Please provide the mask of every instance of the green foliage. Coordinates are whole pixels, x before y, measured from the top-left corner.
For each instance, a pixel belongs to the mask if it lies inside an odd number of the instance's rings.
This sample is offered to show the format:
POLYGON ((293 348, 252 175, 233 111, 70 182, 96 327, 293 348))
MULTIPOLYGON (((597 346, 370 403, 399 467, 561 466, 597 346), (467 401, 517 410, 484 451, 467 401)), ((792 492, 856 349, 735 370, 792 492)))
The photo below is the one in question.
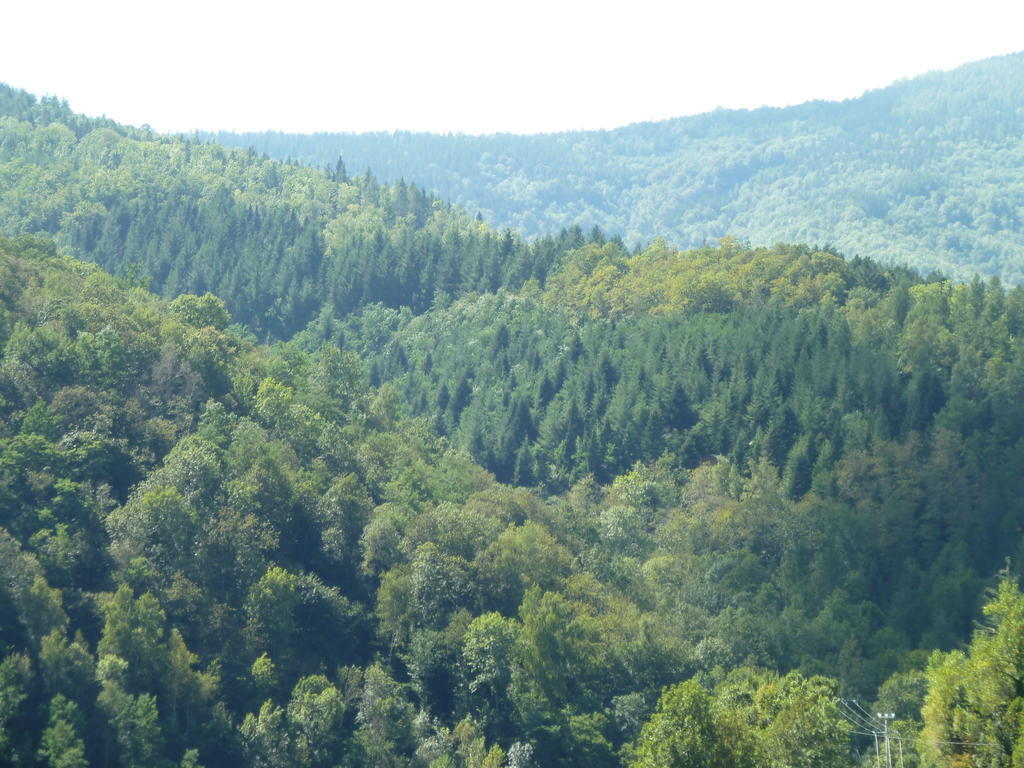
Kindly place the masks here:
POLYGON ((918 743, 922 766, 1018 766, 1024 758, 1024 598, 1015 582, 1004 576, 995 595, 985 606, 986 626, 976 631, 967 652, 935 653, 929 663, 927 674, 928 689, 922 710, 924 724, 918 743))
POLYGON ((338 690, 322 675, 304 677, 295 684, 287 710, 287 717, 293 733, 293 746, 295 753, 295 766, 311 767, 335 765, 341 756, 342 732, 345 704, 338 690))
POLYGON ((848 726, 839 714, 833 682, 819 677, 805 678, 794 672, 783 677, 740 667, 710 695, 695 679, 672 686, 662 694, 656 711, 644 726, 633 750, 632 766, 801 766, 822 768, 852 764, 848 749, 848 726))
POLYGON ((511 666, 513 650, 518 634, 518 623, 513 619, 506 619, 494 611, 475 617, 468 627, 464 637, 463 657, 470 694, 484 693, 496 698, 504 695, 511 680, 511 666))
POLYGON ((408 754, 414 744, 413 718, 414 711, 401 688, 381 666, 375 664, 366 670, 357 719, 359 725, 357 736, 370 764, 387 768, 404 764, 402 754, 408 754))
POLYGON ((18 716, 20 708, 28 696, 26 689, 30 681, 31 669, 29 659, 22 655, 10 654, 0 661, 0 755, 9 759, 13 751, 15 732, 12 726, 18 716))
POLYGON ((519 695, 528 699, 539 698, 541 706, 557 709, 571 701, 579 693, 578 689, 582 646, 585 641, 571 606, 557 593, 541 591, 538 586, 526 591, 520 610, 522 626, 518 639, 519 644, 518 653, 522 674, 519 682, 524 689, 519 695))
MULTIPOLYGON (((995 564, 1021 553, 1024 291, 990 283, 955 284, 801 245, 751 249, 733 241, 682 253, 660 242, 632 253, 595 231, 524 244, 404 188, 313 171, 76 118, 52 104, 16 103, 15 152, 43 141, 17 183, 62 242, 121 264, 122 280, 65 257, 39 238, 0 239, 0 697, 3 761, 110 765, 392 765, 483 766, 663 764, 846 766, 855 754, 834 702, 837 691, 892 703, 910 732, 923 689, 918 667, 929 649, 965 642, 995 564), (57 146, 76 157, 88 190, 68 162, 44 195, 37 185, 57 146), (170 304, 145 291, 134 262, 153 272, 170 304), (260 347, 253 336, 282 336, 304 327, 293 340, 260 347), (179 206, 198 190, 205 194, 178 223, 179 206)), ((976 740, 1016 738, 1001 669, 1013 642, 977 641, 972 654, 936 658, 925 729, 985 730, 976 740)), ((1001 597, 993 617, 1013 625, 1013 599, 1001 597)))
POLYGON ((569 253, 558 270, 549 278, 545 299, 549 304, 564 307, 578 317, 612 317, 628 313, 640 314, 726 312, 737 306, 769 300, 792 306, 814 306, 826 300, 844 297, 850 276, 848 263, 833 253, 781 246, 753 249, 743 247, 733 238, 724 238, 718 247, 680 253, 659 240, 631 256, 620 246, 611 243, 603 245, 592 244, 569 253))
POLYGON ((734 729, 732 736, 739 739, 745 735, 752 736, 754 764, 768 766, 794 766, 817 767, 850 765, 851 761, 848 746, 849 726, 841 716, 836 700, 835 682, 819 676, 806 678, 798 673, 790 673, 782 677, 772 674, 749 674, 741 669, 715 691, 721 710, 734 729), (743 728, 751 728, 747 734, 742 733, 743 728))
POLYGON ((162 736, 158 721, 159 717, 155 696, 148 693, 133 695, 125 691, 121 683, 121 670, 117 670, 112 662, 118 662, 126 668, 125 662, 117 657, 107 656, 101 660, 100 673, 103 677, 103 689, 97 701, 98 706, 105 716, 113 733, 113 741, 119 753, 121 764, 130 768, 140 768, 153 765, 162 749, 162 736), (103 659, 111 663, 103 664, 103 659))
POLYGON ((223 133, 205 135, 222 143, 322 166, 342 156, 350 167, 371 167, 386 180, 412 179, 498 224, 536 235, 573 225, 619 233, 631 244, 663 236, 684 247, 696 247, 730 234, 759 245, 787 242, 831 243, 842 251, 967 277, 976 271, 1016 283, 1023 277, 1018 213, 1022 200, 1019 145, 1012 139, 1021 132, 1021 56, 1019 52, 899 82, 843 102, 816 101, 782 109, 726 110, 600 131, 546 134, 477 136, 406 133, 337 134, 223 133))
MULTIPOLYGON (((194 330, 198 346, 205 347, 233 318, 264 337, 287 339, 310 324, 309 338, 334 343, 338 338, 335 319, 372 302, 424 311, 433 305, 436 295, 517 287, 532 278, 543 281, 553 257, 568 247, 567 239, 546 238, 532 245, 506 231, 501 234, 410 184, 382 185, 368 173, 357 177, 323 172, 195 140, 168 137, 83 117, 0 84, 1 172, 6 182, 0 197, 0 231, 11 234, 47 232, 76 253, 121 276, 117 286, 128 291, 146 285, 172 300, 171 313, 194 330)), ((53 348, 46 334, 13 329, 3 320, 0 341, 10 333, 24 359, 32 358, 41 374, 61 376, 67 363, 63 350, 53 348)), ((120 358, 116 330, 92 349, 89 340, 82 343, 101 370, 120 358)))
POLYGON ((636 757, 631 763, 632 768, 696 768, 704 766, 712 768, 734 764, 723 750, 716 731, 711 698, 703 687, 695 681, 687 681, 671 688, 660 697, 656 712, 643 728, 636 749, 636 757))
POLYGON ((88 764, 85 755, 84 742, 79 734, 82 727, 81 715, 75 703, 58 694, 51 701, 50 708, 49 725, 43 732, 39 752, 40 758, 45 760, 50 768, 85 768, 88 764))
POLYGON ((269 646, 272 650, 287 649, 291 644, 291 636, 295 631, 294 612, 300 601, 297 577, 282 568, 275 566, 269 569, 251 589, 245 607, 248 628, 253 637, 257 648, 269 646))
POLYGON ((144 682, 157 675, 164 661, 163 657, 166 615, 155 596, 147 593, 135 599, 129 585, 122 585, 103 605, 104 624, 103 635, 97 648, 100 657, 107 656, 115 657, 123 661, 129 671, 125 677, 126 681, 132 678, 132 687, 137 690, 144 689, 144 682))
POLYGON ((239 729, 246 762, 255 768, 285 768, 292 765, 291 745, 286 726, 284 709, 267 700, 262 704, 257 715, 247 714, 239 729))
POLYGON ((476 557, 478 579, 494 607, 511 613, 521 602, 526 591, 534 587, 549 589, 557 588, 568 571, 570 556, 541 523, 529 521, 520 526, 510 526, 476 557))
POLYGON ((199 328, 210 326, 222 331, 230 321, 230 317, 221 299, 207 292, 202 297, 189 294, 183 294, 174 299, 169 305, 170 312, 186 324, 199 328))

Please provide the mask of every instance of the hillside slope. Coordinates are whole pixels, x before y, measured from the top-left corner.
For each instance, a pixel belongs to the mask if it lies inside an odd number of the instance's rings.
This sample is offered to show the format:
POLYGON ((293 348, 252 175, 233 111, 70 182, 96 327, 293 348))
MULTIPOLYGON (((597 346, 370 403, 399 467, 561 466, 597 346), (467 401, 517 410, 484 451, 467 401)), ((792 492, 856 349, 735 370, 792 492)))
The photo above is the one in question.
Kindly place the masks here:
MULTIPOLYGON (((978 733, 1007 760, 1021 738, 1012 722, 995 737, 958 709, 1019 710, 1011 686, 996 687, 991 654, 1012 674, 1024 603, 1006 580, 991 615, 1006 625, 1001 635, 978 634, 966 679, 963 655, 936 656, 926 676, 920 669, 930 649, 964 643, 997 565, 1021 551, 1021 291, 923 282, 803 251, 719 254, 721 278, 753 266, 788 275, 764 306, 738 304, 727 314, 675 314, 664 323, 596 318, 581 329, 582 340, 535 296, 472 296, 411 321, 399 341, 420 364, 433 349, 438 369, 450 364, 430 337, 455 336, 454 349, 488 344, 490 365, 518 385, 529 381, 506 356, 533 357, 522 337, 561 333, 567 384, 551 400, 556 415, 578 399, 619 419, 618 402, 654 380, 654 397, 638 406, 681 430, 699 417, 704 439, 729 452, 687 471, 671 445, 657 462, 636 464, 602 486, 584 474, 560 497, 505 486, 422 421, 403 419, 396 387, 368 388, 359 359, 328 344, 309 349, 309 333, 291 343, 262 348, 231 332, 225 306, 213 296, 183 295, 168 303, 89 264, 58 257, 51 242, 25 237, 0 242, 0 760, 8 764, 147 766, 395 766, 477 768, 567 766, 663 765, 665 718, 680 717, 714 691, 714 728, 700 749, 757 756, 757 764, 850 766, 870 743, 852 738, 835 695, 874 697, 895 709, 911 734, 928 682, 927 738, 947 741, 978 733), (674 403, 659 366, 666 362, 694 400, 692 413, 674 403), (821 275, 843 275, 849 291, 807 292, 821 275), (668 338, 697 340, 696 356, 674 353, 668 338), (948 405, 930 415, 936 396, 949 388, 948 405), (757 344, 756 328, 772 334, 769 350, 757 344), (796 722, 803 738, 780 739, 796 722), (789 456, 782 476, 771 462, 789 456)), ((626 429, 575 442, 584 461, 615 447, 626 429)), ((507 434, 529 429, 531 407, 514 391, 507 434)), ((960 749, 932 751, 932 766, 956 766, 960 749)), ((501 387, 484 364, 477 375, 493 390, 501 387)))
POLYGON ((841 103, 811 102, 795 107, 729 110, 603 131, 541 135, 445 136, 422 134, 209 134, 217 141, 321 166, 342 157, 351 169, 371 168, 387 180, 408 179, 501 225, 510 225, 532 235, 575 224, 586 230, 595 224, 636 244, 662 235, 681 247, 697 247, 730 234, 759 246, 783 242, 827 243, 846 254, 861 254, 961 277, 977 272, 1017 283, 1024 279, 1024 151, 1019 139, 1024 128, 1024 55, 1015 53, 904 81, 841 103))
POLYGON ((91 260, 116 274, 148 279, 155 291, 172 298, 182 292, 217 292, 234 316, 262 338, 287 338, 320 314, 343 315, 371 301, 422 312, 439 297, 520 285, 531 277, 543 281, 545 272, 566 248, 583 241, 578 235, 542 238, 528 245, 508 231, 500 233, 410 184, 382 185, 369 173, 351 178, 340 168, 330 172, 277 162, 254 154, 152 133, 74 114, 58 100, 42 100, 0 84, 0 232, 10 235, 47 233, 79 257, 91 260))
MULTIPOLYGON (((915 731, 926 687, 927 738, 1000 750, 985 763, 1003 765, 1020 741, 1019 728, 992 733, 960 715, 965 706, 1019 713, 1016 688, 992 682, 993 654, 1009 665, 1023 613, 1007 579, 990 614, 1006 631, 978 634, 970 657, 929 653, 964 644, 1001 566, 1024 557, 1024 288, 977 280, 961 284, 801 245, 749 248, 734 240, 683 252, 658 239, 642 250, 577 229, 527 245, 407 186, 307 168, 75 116, 59 103, 0 89, 0 227, 56 234, 0 239, 0 763, 159 767, 181 765, 495 767, 661 765, 688 716, 703 718, 711 764, 848 766, 869 743, 852 739, 835 695, 873 697, 915 731), (60 254, 68 249, 118 269, 119 277, 60 254), (186 293, 212 286, 227 298, 186 293), (956 689, 964 668, 978 682, 956 689), (258 346, 251 331, 279 342, 258 346)), ((963 764, 959 749, 928 753, 934 766, 963 764)))

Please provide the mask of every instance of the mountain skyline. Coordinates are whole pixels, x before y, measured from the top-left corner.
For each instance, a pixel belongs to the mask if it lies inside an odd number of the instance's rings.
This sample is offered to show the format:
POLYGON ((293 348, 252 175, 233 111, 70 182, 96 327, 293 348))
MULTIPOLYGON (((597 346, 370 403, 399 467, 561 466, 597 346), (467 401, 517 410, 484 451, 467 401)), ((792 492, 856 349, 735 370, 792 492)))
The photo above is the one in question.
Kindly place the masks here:
POLYGON ((697 247, 729 235, 766 247, 780 241, 830 245, 848 255, 859 254, 968 279, 976 272, 1018 283, 1024 275, 1020 212, 1024 207, 1024 179, 1019 144, 1024 106, 1024 54, 1009 54, 906 80, 843 102, 808 102, 794 107, 730 110, 631 125, 611 131, 579 131, 545 135, 443 136, 422 133, 360 134, 208 133, 203 138, 317 166, 334 165, 340 155, 351 172, 369 169, 385 181, 412 181, 500 226, 509 226, 531 237, 575 225, 587 231, 595 225, 635 246, 661 236, 679 247, 697 247))
POLYGON ((810 100, 851 98, 894 81, 1021 49, 1020 41, 1002 0, 979 0, 968 14, 916 0, 895 5, 874 0, 847 7, 790 0, 768 6, 735 0, 710 6, 667 6, 648 0, 632 4, 628 14, 568 1, 554 6, 530 0, 510 9, 449 0, 426 7, 405 0, 380 8, 347 5, 327 8, 304 0, 289 5, 288 13, 268 15, 230 2, 211 5, 188 0, 160 18, 160 36, 122 1, 62 9, 54 24, 51 9, 22 3, 7 11, 9 29, 46 29, 48 45, 38 47, 33 34, 13 35, 0 52, 0 79, 23 89, 66 99, 76 111, 168 132, 203 130, 280 130, 288 132, 406 130, 479 134, 612 128, 637 122, 732 108, 791 105, 810 100), (181 42, 187 40, 189 56, 181 56, 181 42))

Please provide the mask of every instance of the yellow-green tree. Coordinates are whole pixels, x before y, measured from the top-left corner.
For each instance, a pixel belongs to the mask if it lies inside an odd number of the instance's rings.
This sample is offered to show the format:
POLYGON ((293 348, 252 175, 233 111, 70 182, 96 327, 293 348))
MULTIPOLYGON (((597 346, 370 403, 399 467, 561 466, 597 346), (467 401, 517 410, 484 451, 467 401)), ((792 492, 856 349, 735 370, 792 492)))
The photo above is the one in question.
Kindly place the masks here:
POLYGON ((924 724, 919 740, 921 765, 930 768, 1017 768, 1024 766, 1024 597, 1014 581, 1004 577, 995 596, 984 608, 987 623, 976 631, 967 651, 937 652, 932 656, 928 670, 928 690, 922 712, 924 724))

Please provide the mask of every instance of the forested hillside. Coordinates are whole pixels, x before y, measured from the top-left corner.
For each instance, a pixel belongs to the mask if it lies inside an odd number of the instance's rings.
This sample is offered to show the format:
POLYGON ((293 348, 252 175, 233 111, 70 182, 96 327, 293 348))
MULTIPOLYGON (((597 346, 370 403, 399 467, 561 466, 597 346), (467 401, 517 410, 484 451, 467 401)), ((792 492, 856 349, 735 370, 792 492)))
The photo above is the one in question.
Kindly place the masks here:
MULTIPOLYGON (((889 653, 953 644, 969 630, 980 584, 1007 557, 1020 558, 1024 419, 1020 335, 1024 327, 1024 288, 1006 292, 996 284, 927 282, 914 274, 799 247, 750 251, 728 241, 720 247, 678 254, 660 243, 630 258, 616 243, 583 246, 550 278, 546 291, 470 296, 415 319, 371 307, 337 328, 346 345, 368 358, 375 381, 395 381, 411 406, 505 481, 563 492, 583 482, 611 483, 643 466, 672 478, 717 477, 715 491, 678 509, 609 517, 609 537, 633 557, 662 563, 696 561, 664 578, 683 579, 685 594, 748 592, 733 597, 734 622, 714 646, 737 662, 757 646, 764 664, 823 669, 869 686, 879 683, 889 653), (725 576, 716 549, 735 557, 738 548, 757 557, 739 568, 735 583, 725 576), (790 641, 801 631, 822 632, 811 653, 790 641), (767 579, 774 586, 766 603, 754 598, 767 579), (725 520, 729 533, 721 541, 714 529, 725 520)), ((630 570, 617 555, 604 565, 628 584, 630 570)), ((680 594, 674 591, 664 610, 678 609, 680 594)))
POLYGON ((369 173, 350 178, 339 164, 331 173, 277 162, 251 154, 80 117, 58 101, 36 99, 0 84, 0 231, 8 233, 48 233, 78 254, 118 274, 136 273, 164 296, 212 291, 223 297, 234 317, 263 338, 287 338, 323 311, 340 316, 370 301, 421 312, 442 295, 518 286, 531 277, 541 279, 571 241, 545 237, 528 245, 509 231, 500 234, 411 185, 382 186, 369 173))
POLYGON ((813 102, 794 107, 726 111, 601 131, 540 135, 318 134, 306 136, 275 133, 205 134, 225 145, 238 146, 323 167, 342 157, 351 169, 373 168, 384 180, 412 180, 502 226, 511 225, 532 236, 577 224, 587 231, 594 225, 623 236, 631 244, 663 236, 679 247, 698 247, 730 234, 759 246, 789 241, 832 245, 845 254, 858 254, 969 279, 975 271, 1018 283, 1024 278, 1021 212, 1024 202, 1024 172, 1019 138, 1024 130, 1024 54, 1013 54, 902 82, 841 103, 813 102))
POLYGON ((1024 749, 1024 602, 1013 577, 1024 554, 1024 289, 991 280, 956 283, 806 245, 753 248, 734 240, 682 251, 661 240, 630 250, 617 238, 576 228, 526 244, 410 187, 307 168, 75 116, 59 103, 0 89, 0 227, 0 397, 0 763, 54 766, 423 766, 449 768, 556 766, 853 766, 873 756, 872 727, 848 702, 891 713, 909 762, 924 766, 1016 766, 1024 749))

